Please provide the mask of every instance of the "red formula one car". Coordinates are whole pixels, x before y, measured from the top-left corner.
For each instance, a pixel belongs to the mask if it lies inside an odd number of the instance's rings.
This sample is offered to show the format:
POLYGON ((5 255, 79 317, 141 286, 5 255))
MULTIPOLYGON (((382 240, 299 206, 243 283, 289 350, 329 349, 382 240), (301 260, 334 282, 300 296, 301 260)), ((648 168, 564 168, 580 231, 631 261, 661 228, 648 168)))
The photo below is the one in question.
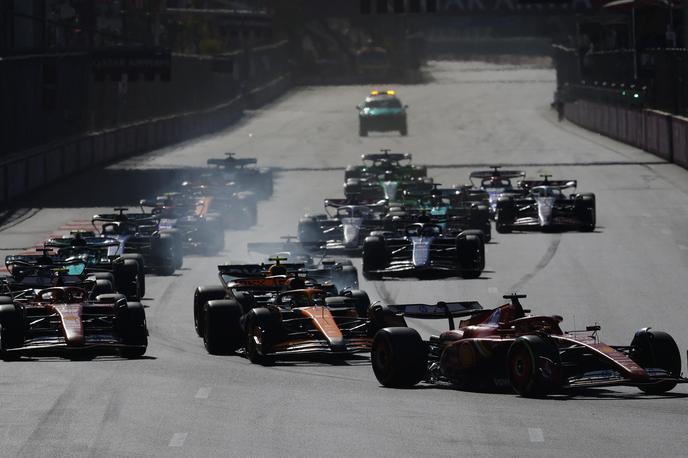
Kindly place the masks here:
POLYGON ((637 331, 629 346, 613 346, 600 342, 597 336, 598 326, 590 326, 584 331, 563 332, 559 325, 562 320, 561 316, 528 316, 519 301, 522 295, 507 295, 510 303, 486 311, 476 302, 439 303, 435 305, 415 304, 390 306, 391 309, 413 318, 448 318, 450 330, 423 342, 417 331, 409 328, 386 328, 377 332, 373 342, 371 359, 374 373, 382 385, 392 387, 408 387, 424 381, 431 383, 449 383, 461 387, 510 386, 521 396, 540 396, 571 388, 610 386, 636 386, 646 393, 657 394, 671 390, 679 383, 687 383, 688 379, 681 377, 681 360, 678 348, 672 337, 665 333, 644 328, 637 331), (467 317, 454 328, 454 317, 467 317))
POLYGON ((93 300, 89 300, 89 292, 78 286, 59 286, 36 290, 30 289, 14 293, 14 297, 0 295, 0 357, 4 360, 16 359, 24 355, 57 355, 81 358, 118 352, 124 358, 138 358, 146 352, 148 334, 143 306, 138 302, 127 302, 125 296, 118 294, 100 294, 93 300))

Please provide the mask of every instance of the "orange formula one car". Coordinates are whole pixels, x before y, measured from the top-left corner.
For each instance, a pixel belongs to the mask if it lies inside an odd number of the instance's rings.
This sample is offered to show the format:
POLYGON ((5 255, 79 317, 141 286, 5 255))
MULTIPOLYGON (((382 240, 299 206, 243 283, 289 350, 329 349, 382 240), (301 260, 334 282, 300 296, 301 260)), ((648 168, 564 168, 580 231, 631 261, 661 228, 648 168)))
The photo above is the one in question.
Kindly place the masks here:
POLYGON ((253 363, 268 364, 278 359, 319 355, 337 355, 344 356, 370 351, 372 339, 376 331, 386 326, 406 326, 404 318, 393 312, 389 308, 376 305, 371 306, 367 294, 358 290, 339 292, 327 285, 318 285, 307 278, 289 275, 284 264, 276 264, 266 272, 257 273, 254 266, 219 266, 222 285, 218 287, 200 287, 196 289, 194 300, 196 331, 203 339, 207 351, 212 354, 243 352, 253 363))
POLYGON ((439 303, 435 305, 413 304, 390 307, 410 318, 449 318, 449 330, 424 342, 415 330, 407 328, 388 328, 380 330, 374 338, 371 356, 374 373, 382 385, 393 387, 409 387, 423 381, 430 383, 448 383, 460 386, 511 386, 515 392, 523 396, 541 396, 565 389, 607 386, 636 386, 645 393, 657 394, 671 390, 679 383, 687 383, 688 379, 681 377, 681 360, 678 348, 672 337, 665 333, 645 328, 637 330, 629 346, 613 346, 600 342, 597 336, 598 326, 590 326, 584 331, 563 332, 559 325, 562 320, 561 316, 529 316, 520 303, 521 295, 509 295, 510 303, 490 310, 483 310, 477 302, 439 303), (457 317, 467 317, 455 328, 453 319, 457 317))

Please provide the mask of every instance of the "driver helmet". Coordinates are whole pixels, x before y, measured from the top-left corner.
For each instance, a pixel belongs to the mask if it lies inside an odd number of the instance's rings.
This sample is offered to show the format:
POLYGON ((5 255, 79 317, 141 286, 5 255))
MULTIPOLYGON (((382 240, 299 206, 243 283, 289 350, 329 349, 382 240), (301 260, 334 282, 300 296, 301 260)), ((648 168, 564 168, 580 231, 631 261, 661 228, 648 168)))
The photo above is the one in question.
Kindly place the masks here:
POLYGON ((278 264, 274 264, 269 267, 268 271, 268 275, 271 276, 283 275, 287 275, 287 269, 283 266, 278 264))

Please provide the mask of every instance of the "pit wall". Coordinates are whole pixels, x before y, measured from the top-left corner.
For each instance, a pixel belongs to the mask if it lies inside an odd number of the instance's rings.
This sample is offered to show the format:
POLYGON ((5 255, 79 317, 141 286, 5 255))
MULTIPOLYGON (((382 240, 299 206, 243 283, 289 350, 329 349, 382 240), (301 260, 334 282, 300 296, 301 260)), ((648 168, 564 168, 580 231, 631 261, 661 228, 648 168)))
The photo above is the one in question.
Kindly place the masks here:
POLYGON ((0 160, 0 208, 10 207, 20 197, 45 186, 92 167, 99 166, 222 129, 232 124, 242 116, 245 109, 256 108, 273 100, 286 92, 292 86, 289 73, 283 73, 260 85, 247 90, 231 99, 210 108, 154 118, 75 136, 11 155, 0 160))
POLYGON ((634 109, 627 107, 610 105, 584 100, 580 100, 565 105, 565 117, 572 122, 587 129, 637 147, 652 153, 661 158, 688 169, 688 119, 659 111, 634 109))

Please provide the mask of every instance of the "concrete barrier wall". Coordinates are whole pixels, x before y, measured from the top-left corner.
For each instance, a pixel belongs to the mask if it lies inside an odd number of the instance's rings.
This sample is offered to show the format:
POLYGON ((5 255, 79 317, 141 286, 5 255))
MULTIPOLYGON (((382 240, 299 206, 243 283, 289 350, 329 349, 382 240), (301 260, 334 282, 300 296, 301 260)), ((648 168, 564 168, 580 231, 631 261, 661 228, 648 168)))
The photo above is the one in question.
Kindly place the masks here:
POLYGON ((565 117, 572 122, 580 126, 645 150, 654 154, 661 158, 688 168, 688 118, 677 117, 669 113, 653 110, 641 110, 628 107, 610 105, 584 100, 579 100, 565 106, 565 117))
POLYGON ((688 119, 681 117, 673 117, 672 122, 673 157, 673 162, 682 166, 688 168, 688 119))
POLYGON ((99 166, 147 151, 218 130, 232 124, 242 116, 245 107, 256 108, 275 99, 287 91, 291 85, 290 76, 285 74, 277 77, 261 86, 224 103, 208 109, 183 113, 144 121, 108 130, 91 133, 60 142, 25 151, 3 159, 0 163, 0 205, 5 206, 11 205, 13 201, 25 194, 90 167, 99 166))

